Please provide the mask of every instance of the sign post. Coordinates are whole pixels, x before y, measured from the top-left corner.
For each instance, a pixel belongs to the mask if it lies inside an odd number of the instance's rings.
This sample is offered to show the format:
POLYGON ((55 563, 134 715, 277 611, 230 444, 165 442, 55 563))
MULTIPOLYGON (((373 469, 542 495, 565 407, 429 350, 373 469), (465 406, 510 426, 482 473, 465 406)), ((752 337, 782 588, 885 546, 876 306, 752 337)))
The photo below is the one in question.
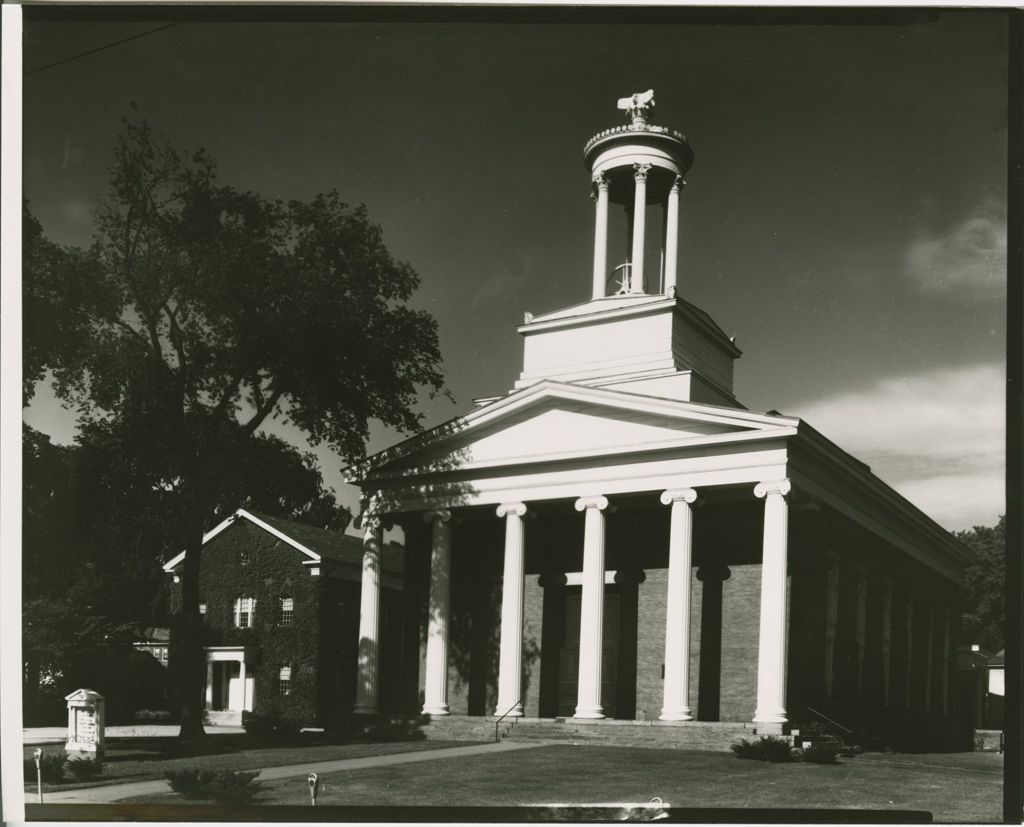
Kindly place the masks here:
POLYGON ((312 806, 316 806, 316 801, 320 788, 320 783, 318 774, 314 772, 308 775, 307 780, 310 793, 311 803, 312 806))
POLYGON ((33 754, 37 773, 37 788, 39 803, 43 803, 43 797, 41 775, 41 761, 42 751, 40 748, 36 747, 33 754))

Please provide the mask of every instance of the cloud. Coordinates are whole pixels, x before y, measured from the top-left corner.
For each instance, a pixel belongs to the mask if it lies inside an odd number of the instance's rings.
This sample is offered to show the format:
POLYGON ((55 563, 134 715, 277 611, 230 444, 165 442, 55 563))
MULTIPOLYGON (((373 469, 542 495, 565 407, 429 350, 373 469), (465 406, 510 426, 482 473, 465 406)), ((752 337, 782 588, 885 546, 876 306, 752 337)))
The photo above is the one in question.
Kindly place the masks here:
POLYGON ((908 244, 905 252, 904 271, 914 286, 922 293, 936 295, 950 294, 959 300, 988 301, 1001 301, 1005 293, 1007 243, 1007 219, 1005 205, 994 201, 986 201, 976 207, 971 214, 943 232, 936 233, 924 228, 908 244))
POLYGON ((1000 363, 983 363, 963 367, 937 369, 914 375, 882 378, 871 386, 802 405, 785 406, 784 410, 798 416, 838 445, 871 466, 873 472, 949 530, 993 524, 1004 508, 1004 446, 1005 420, 1004 393, 1005 371, 1000 363))

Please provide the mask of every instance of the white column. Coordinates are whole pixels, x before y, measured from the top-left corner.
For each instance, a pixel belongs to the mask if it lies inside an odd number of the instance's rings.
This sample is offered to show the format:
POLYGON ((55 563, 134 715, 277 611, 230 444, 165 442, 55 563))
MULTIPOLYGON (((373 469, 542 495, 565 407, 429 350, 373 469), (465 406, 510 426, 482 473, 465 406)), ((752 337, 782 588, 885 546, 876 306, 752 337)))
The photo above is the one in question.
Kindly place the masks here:
POLYGON ((606 283, 608 278, 607 263, 607 241, 608 221, 609 185, 607 177, 602 172, 592 176, 596 192, 595 229, 593 283, 592 299, 604 298, 606 283))
POLYGON ((830 551, 830 563, 827 575, 826 608, 826 630, 824 659, 825 673, 825 696, 831 699, 835 680, 834 662, 835 658, 835 650, 838 627, 838 611, 840 564, 839 557, 830 551))
POLYGON ((246 708, 246 664, 244 658, 239 661, 240 698, 241 700, 240 709, 244 711, 246 708))
POLYGON ((866 648, 867 598, 868 583, 867 578, 868 574, 866 570, 860 568, 858 572, 855 634, 857 647, 857 686, 858 698, 863 698, 863 679, 866 648))
POLYGON ((669 295, 675 295, 676 289, 678 246, 679 203, 680 191, 685 182, 677 175, 669 192, 665 220, 666 224, 665 235, 664 294, 669 295))
POLYGON ((892 608, 893 592, 893 580, 886 578, 883 582, 882 627, 881 653, 882 657, 883 691, 883 704, 888 707, 890 699, 891 673, 892 608))
POLYGON ((574 717, 585 719, 599 719, 604 717, 601 700, 604 576, 604 512, 609 502, 603 495, 579 498, 575 504, 576 511, 585 511, 584 555, 583 564, 578 689, 578 701, 574 717))
POLYGON ((664 665, 663 704, 660 719, 671 721, 693 721, 689 700, 690 614, 690 593, 692 558, 692 505, 697 501, 697 492, 689 488, 663 491, 661 498, 662 504, 671 505, 664 665))
POLYGON ((424 514, 424 520, 433 524, 426 661, 424 714, 437 716, 450 714, 447 699, 448 685, 448 631, 450 592, 450 531, 449 527, 450 511, 438 510, 424 514))
POLYGON ((924 707, 926 711, 930 711, 932 703, 933 675, 934 624, 934 618, 935 612, 934 608, 929 608, 927 616, 927 629, 926 646, 925 669, 925 690, 924 707))
POLYGON ((357 714, 373 714, 379 712, 379 692, 378 679, 380 656, 380 578, 383 532, 379 514, 369 508, 363 517, 364 536, 363 543, 356 697, 353 711, 357 714))
POLYGON ((646 207, 646 180, 651 164, 646 164, 634 163, 635 192, 633 216, 632 249, 632 259, 630 293, 643 293, 644 248, 646 207))
POLYGON ((787 559, 788 533, 788 508, 785 498, 792 489, 789 480, 759 483, 755 488, 755 496, 765 499, 761 588, 757 691, 757 707, 754 718, 760 734, 781 732, 782 726, 788 722, 785 706, 787 559))
POLYGON ((205 694, 205 706, 207 710, 211 710, 213 707, 213 674, 214 664, 211 660, 206 663, 207 668, 205 694))
POLYGON ((523 715, 521 691, 525 545, 523 518, 527 510, 524 503, 508 503, 497 507, 497 517, 505 519, 505 538, 498 683, 498 698, 495 714, 499 716, 519 717, 523 715))
POLYGON ((950 644, 950 633, 951 621, 950 612, 947 610, 944 614, 943 624, 942 651, 942 670, 941 709, 944 716, 948 714, 949 708, 948 702, 949 698, 949 666, 950 644))
POLYGON ((913 671, 913 618, 914 608, 912 600, 908 594, 905 615, 905 637, 906 641, 905 662, 905 694, 904 705, 908 710, 911 706, 912 693, 911 690, 913 671))

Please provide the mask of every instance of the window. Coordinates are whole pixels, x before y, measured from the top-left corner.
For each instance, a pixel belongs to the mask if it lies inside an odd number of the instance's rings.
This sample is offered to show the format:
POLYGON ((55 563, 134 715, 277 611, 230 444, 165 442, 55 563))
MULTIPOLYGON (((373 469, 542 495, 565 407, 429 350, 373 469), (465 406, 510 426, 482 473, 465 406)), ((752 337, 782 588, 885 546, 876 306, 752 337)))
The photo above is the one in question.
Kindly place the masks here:
POLYGON ((165 647, 159 647, 157 650, 157 657, 161 664, 165 666, 168 664, 168 649, 165 647))
POLYGON ((205 618, 207 611, 207 603, 199 603, 199 614, 205 618))
POLYGON ((253 625, 253 619, 256 602, 255 598, 249 597, 243 598, 236 598, 234 602, 233 615, 234 626, 240 628, 251 628, 253 625))
POLYGON ((284 695, 288 695, 290 692, 291 674, 291 670, 290 666, 285 666, 280 668, 279 675, 279 694, 284 695))
POLYGON ((280 600, 280 608, 279 625, 284 626, 288 626, 292 625, 293 619, 293 614, 294 602, 292 597, 282 597, 280 600))
POLYGON ((248 550, 241 550, 239 553, 239 562, 241 566, 246 566, 250 561, 250 554, 248 550))

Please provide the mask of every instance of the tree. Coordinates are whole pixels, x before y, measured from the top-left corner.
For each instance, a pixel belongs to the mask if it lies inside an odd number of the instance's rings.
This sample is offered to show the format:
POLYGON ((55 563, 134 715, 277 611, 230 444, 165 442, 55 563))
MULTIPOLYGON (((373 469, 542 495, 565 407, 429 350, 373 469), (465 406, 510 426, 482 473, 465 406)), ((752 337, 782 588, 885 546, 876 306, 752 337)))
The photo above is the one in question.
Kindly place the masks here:
MULTIPOLYGON (((419 280, 410 265, 393 259, 363 206, 350 207, 333 191, 306 202, 271 200, 218 183, 214 161, 201 151, 183 157, 142 120, 127 120, 117 142, 109 189, 95 213, 98 235, 90 254, 96 273, 75 306, 76 336, 50 343, 41 363, 54 372, 58 396, 78 406, 81 427, 105 429, 129 462, 157 478, 156 486, 171 495, 167 518, 181 536, 186 553, 182 569, 182 738, 200 737, 203 675, 198 580, 203 529, 239 453, 271 418, 281 417, 302 429, 314 443, 327 443, 351 463, 362 457, 371 417, 405 432, 417 429, 421 416, 414 411, 421 390, 435 396, 443 388, 436 323, 428 314, 405 306, 419 280)), ((25 273, 30 294, 62 295, 64 269, 25 273)))
POLYGON ((992 651, 998 651, 1005 646, 1004 630, 1005 626, 1005 515, 1000 517, 996 525, 992 527, 977 526, 970 530, 956 533, 957 538, 973 552, 973 560, 965 570, 966 604, 963 617, 964 625, 976 638, 970 642, 975 642, 992 651))

